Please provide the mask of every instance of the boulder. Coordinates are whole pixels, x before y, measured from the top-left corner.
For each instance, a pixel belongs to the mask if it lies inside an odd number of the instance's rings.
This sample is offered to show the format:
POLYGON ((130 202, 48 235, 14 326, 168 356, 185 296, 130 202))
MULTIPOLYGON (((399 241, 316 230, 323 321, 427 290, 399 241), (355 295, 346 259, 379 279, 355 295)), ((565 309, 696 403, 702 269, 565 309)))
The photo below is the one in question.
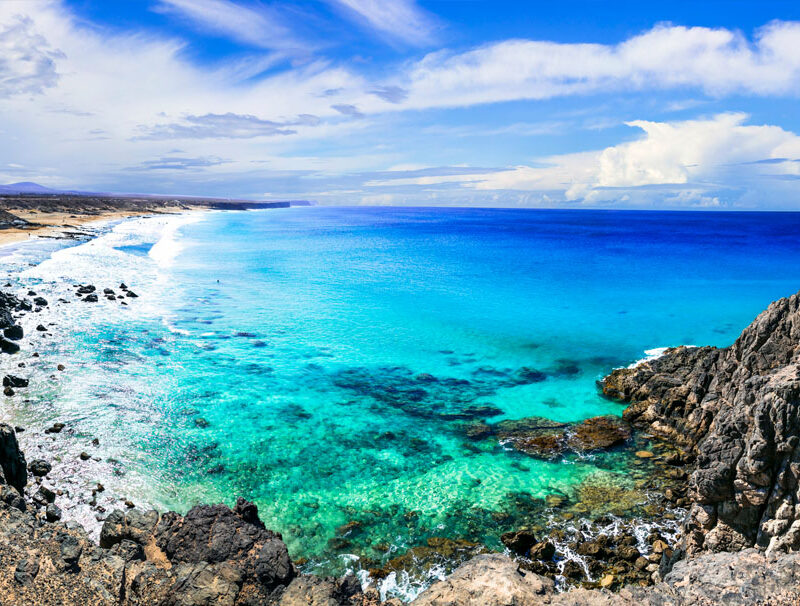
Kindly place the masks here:
POLYGON ((508 532, 501 535, 501 542, 513 552, 523 555, 527 554, 530 549, 537 543, 537 539, 531 531, 525 530, 517 530, 519 531, 508 532))
POLYGON ((627 422, 618 417, 610 416, 601 416, 584 420, 573 427, 570 432, 567 441, 567 445, 574 450, 583 451, 588 451, 611 448, 623 443, 631 437, 631 428, 627 422))
POLYGON ((28 466, 30 473, 36 477, 42 477, 47 475, 52 469, 52 465, 46 461, 42 459, 33 459, 28 466))
POLYGON ((7 354, 14 354, 20 351, 20 346, 16 343, 4 337, 0 337, 0 351, 7 354))
POLYGON ((295 574, 287 549, 279 534, 266 529, 258 519, 256 506, 240 498, 233 510, 223 505, 203 505, 194 507, 184 516, 169 512, 162 516, 154 532, 156 543, 170 561, 219 563, 224 562, 235 562, 244 579, 256 580, 268 588, 288 584, 295 574))
POLYGON ((11 375, 6 375, 3 379, 3 387, 24 388, 28 387, 29 382, 28 379, 23 378, 11 375))
POLYGON ((3 334, 6 339, 13 340, 19 340, 23 338, 24 332, 21 326, 17 325, 12 325, 3 329, 3 334))

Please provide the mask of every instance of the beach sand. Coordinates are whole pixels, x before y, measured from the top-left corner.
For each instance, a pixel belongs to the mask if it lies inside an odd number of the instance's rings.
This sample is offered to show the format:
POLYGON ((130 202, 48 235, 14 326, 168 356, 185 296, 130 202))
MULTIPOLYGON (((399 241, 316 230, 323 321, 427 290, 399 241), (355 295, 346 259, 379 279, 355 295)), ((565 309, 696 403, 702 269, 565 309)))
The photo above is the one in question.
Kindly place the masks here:
POLYGON ((68 237, 70 231, 79 231, 82 226, 97 222, 139 216, 185 212, 186 206, 177 206, 146 210, 109 210, 84 214, 79 214, 67 212, 42 212, 30 210, 23 210, 9 209, 14 215, 29 222, 24 228, 10 228, 0 229, 0 246, 21 242, 31 238, 44 237, 52 237, 57 238, 68 237))

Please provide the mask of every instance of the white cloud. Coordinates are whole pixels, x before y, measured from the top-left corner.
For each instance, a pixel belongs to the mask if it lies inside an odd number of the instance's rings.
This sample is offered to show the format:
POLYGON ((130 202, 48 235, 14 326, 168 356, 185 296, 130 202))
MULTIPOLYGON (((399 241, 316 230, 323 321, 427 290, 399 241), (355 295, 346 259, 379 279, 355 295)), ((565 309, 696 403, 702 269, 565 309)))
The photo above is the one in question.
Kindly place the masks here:
POLYGON ((23 16, 15 16, 0 26, 0 97, 23 93, 40 93, 45 89, 55 85, 58 77, 55 67, 55 60, 60 56, 58 52, 51 49, 44 38, 35 32, 34 24, 31 19, 23 16))
POLYGON ((776 126, 744 124, 749 116, 741 113, 724 113, 707 119, 672 122, 632 121, 628 125, 644 131, 644 137, 597 151, 543 157, 537 166, 517 166, 504 171, 476 171, 471 174, 441 175, 375 180, 366 184, 373 187, 402 186, 427 186, 448 183, 458 183, 467 188, 488 191, 559 192, 565 200, 594 203, 609 200, 619 200, 633 190, 662 185, 664 204, 676 206, 688 205, 717 206, 721 204, 719 197, 708 193, 726 185, 763 187, 763 181, 775 178, 792 178, 800 173, 800 136, 776 126))
POLYGON ((542 99, 560 96, 614 91, 649 90, 690 87, 699 89, 712 96, 740 93, 760 95, 800 95, 800 22, 774 22, 756 31, 753 44, 738 32, 725 29, 661 25, 616 45, 561 43, 525 40, 508 40, 460 53, 441 51, 430 54, 413 66, 405 80, 400 79, 396 84, 409 91, 407 107, 449 107, 522 99, 542 99))
POLYGON ((274 11, 262 6, 249 7, 229 0, 160 0, 156 10, 182 15, 207 32, 226 36, 252 46, 266 49, 289 50, 307 50, 310 45, 299 40, 274 11))
POLYGON ((354 16, 371 28, 394 39, 413 45, 425 45, 433 42, 436 23, 432 16, 415 4, 414 0, 327 0, 333 4, 343 7, 349 15, 354 16))

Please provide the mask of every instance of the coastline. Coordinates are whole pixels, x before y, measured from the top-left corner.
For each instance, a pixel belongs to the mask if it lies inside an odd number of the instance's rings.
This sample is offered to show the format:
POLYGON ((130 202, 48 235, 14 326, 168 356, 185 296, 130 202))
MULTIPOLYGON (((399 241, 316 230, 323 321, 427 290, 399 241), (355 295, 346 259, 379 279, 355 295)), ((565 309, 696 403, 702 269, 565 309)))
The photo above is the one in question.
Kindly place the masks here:
POLYGON ((14 211, 13 214, 31 223, 30 227, 0 229, 0 247, 16 244, 36 238, 48 238, 67 239, 74 230, 80 233, 81 228, 91 227, 95 224, 118 220, 150 216, 160 214, 176 214, 191 211, 205 211, 210 209, 201 207, 191 208, 176 206, 155 210, 134 211, 124 210, 108 210, 102 211, 97 214, 78 215, 64 212, 53 212, 45 213, 25 211, 14 211))
MULTIPOLYGON (((642 403, 631 401, 625 415, 637 429, 631 436, 625 437, 624 425, 610 425, 601 417, 578 423, 543 426, 540 419, 533 423, 529 419, 491 424, 471 424, 467 430, 474 440, 498 439, 509 447, 520 449, 533 456, 562 457, 564 446, 575 447, 575 435, 607 443, 607 449, 628 449, 639 466, 656 465, 658 473, 671 481, 671 485, 641 486, 655 499, 645 504, 639 520, 629 520, 629 525, 622 524, 612 510, 593 525, 583 524, 581 507, 555 507, 559 514, 540 527, 521 527, 505 536, 503 541, 517 568, 545 579, 572 578, 571 586, 596 587, 625 591, 626 585, 657 582, 668 577, 670 568, 684 555, 685 533, 666 536, 661 528, 644 534, 640 530, 660 516, 669 515, 676 531, 687 508, 693 505, 691 492, 685 487, 696 462, 695 454, 669 432, 658 432, 659 425, 642 424, 632 417, 641 413, 642 403), (641 440, 660 433, 662 437, 644 447, 641 440), (576 557, 565 557, 572 551, 576 557)), ((708 352, 708 348, 683 347, 664 350, 634 366, 613 371, 602 383, 607 396, 628 402, 655 369, 668 375, 674 367, 679 369, 708 352)), ((445 550, 456 554, 456 558, 472 557, 482 546, 463 544, 456 538, 442 538, 411 549, 384 565, 361 570, 365 588, 380 588, 384 579, 408 570, 408 562, 439 557, 445 550)), ((119 519, 112 509, 139 511, 126 503, 124 494, 113 495, 111 489, 94 485, 89 503, 95 518, 95 536, 109 519, 119 519)), ((30 483, 26 496, 31 506, 39 510, 39 522, 49 525, 47 507, 58 504, 64 487, 46 481, 47 472, 30 483), (53 502, 48 501, 46 489, 54 492, 53 502)), ((611 502, 615 505, 627 498, 641 499, 640 495, 609 492, 609 486, 595 485, 590 497, 575 506, 590 507, 611 502)), ((37 436, 22 431, 20 440, 29 444, 29 458, 40 458, 35 449, 36 441, 47 440, 56 443, 71 432, 68 423, 66 427, 37 436)), ((27 315, 26 331, 34 329, 35 318, 43 316, 32 309, 38 295, 30 291, 32 284, 18 283, 20 298, 31 297, 33 305, 21 310, 27 315)), ((81 293, 81 299, 111 287, 115 297, 125 297, 125 290, 115 284, 98 283, 93 290, 79 293, 74 285, 69 287, 71 297, 81 293)), ((71 369, 56 369, 57 357, 41 356, 35 362, 52 368, 56 375, 68 376, 71 369)), ((86 468, 77 467, 69 469, 83 482, 88 481, 86 468)), ((674 415, 667 410, 650 416, 665 423, 674 415)), ((295 574, 304 582, 315 577, 301 575, 303 565, 297 562, 295 574)), ((84 460, 83 452, 69 452, 70 460, 84 460)), ((17 388, 17 402, 23 399, 27 387, 17 388)), ((85 438, 88 459, 93 460, 88 434, 85 438)), ((592 457, 602 453, 603 449, 586 448, 592 457)), ((125 300, 126 307, 134 306, 138 297, 125 300)), ((26 376, 27 370, 14 371, 10 366, 6 371, 26 376)), ((18 356, 3 356, 7 361, 17 362, 18 356)), ((426 604, 424 591, 418 599, 420 604, 426 604)), ((654 403, 649 395, 645 405, 650 406, 654 403)), ((225 500, 230 502, 236 495, 227 495, 225 500)))

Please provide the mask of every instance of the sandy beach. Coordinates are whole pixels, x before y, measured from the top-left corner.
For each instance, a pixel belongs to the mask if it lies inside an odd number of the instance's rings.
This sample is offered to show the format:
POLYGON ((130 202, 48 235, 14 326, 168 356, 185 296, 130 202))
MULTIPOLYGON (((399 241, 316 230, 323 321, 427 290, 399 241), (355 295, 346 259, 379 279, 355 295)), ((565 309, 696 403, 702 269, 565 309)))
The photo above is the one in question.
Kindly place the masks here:
POLYGON ((79 231, 81 227, 91 223, 137 216, 180 213, 189 210, 238 210, 283 207, 289 206, 289 202, 257 202, 242 200, 204 198, 144 197, 85 195, 51 195, 43 196, 21 195, 17 196, 0 196, 0 246, 21 242, 33 237, 58 238, 70 237, 70 231, 79 231))

